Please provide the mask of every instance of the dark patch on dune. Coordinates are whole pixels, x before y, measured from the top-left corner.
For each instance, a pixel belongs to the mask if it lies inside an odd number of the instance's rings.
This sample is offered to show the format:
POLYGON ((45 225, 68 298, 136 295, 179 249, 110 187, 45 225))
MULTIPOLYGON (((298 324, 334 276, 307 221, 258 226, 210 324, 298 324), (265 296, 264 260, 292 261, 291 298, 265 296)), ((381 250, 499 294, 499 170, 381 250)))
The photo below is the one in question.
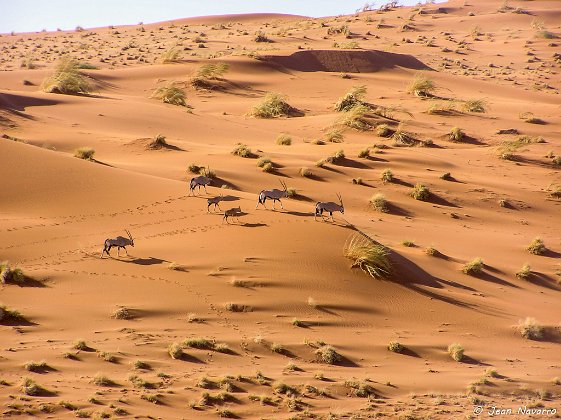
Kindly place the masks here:
POLYGON ((374 50, 364 51, 315 50, 309 51, 299 51, 287 56, 280 56, 272 55, 263 57, 263 60, 277 64, 289 69, 306 72, 322 71, 327 72, 364 73, 370 73, 380 71, 384 69, 403 68, 418 70, 433 70, 411 55, 393 53, 374 50))

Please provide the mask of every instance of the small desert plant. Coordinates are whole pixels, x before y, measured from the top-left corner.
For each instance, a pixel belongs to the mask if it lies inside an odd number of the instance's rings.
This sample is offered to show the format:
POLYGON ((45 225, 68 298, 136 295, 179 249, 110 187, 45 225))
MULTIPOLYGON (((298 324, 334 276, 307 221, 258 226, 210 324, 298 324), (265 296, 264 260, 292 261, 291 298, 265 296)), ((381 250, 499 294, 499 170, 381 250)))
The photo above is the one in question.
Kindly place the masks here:
POLYGON ((465 274, 471 275, 475 275, 479 274, 483 271, 484 265, 483 260, 480 258, 475 258, 475 259, 467 263, 463 266, 462 271, 465 274))
POLYGON ((462 345, 458 343, 453 343, 448 346, 448 352, 451 357, 456 361, 459 362, 463 359, 464 355, 464 349, 462 345))
POLYGON ((524 112, 519 115, 519 118, 526 122, 526 123, 535 124, 545 124, 545 121, 537 117, 531 112, 524 112))
POLYGON ((463 103, 463 108, 466 112, 481 113, 485 113, 486 111, 487 105, 487 101, 484 99, 470 99, 472 100, 468 100, 463 103))
POLYGON ((403 246, 408 247, 414 247, 415 245, 413 241, 408 240, 404 240, 401 242, 403 246))
POLYGON ((448 137, 450 141, 456 142, 460 142, 464 139, 465 135, 463 131, 459 128, 454 126, 448 134, 448 137))
POLYGON ((337 363, 342 360, 341 355, 337 352, 335 348, 329 345, 325 345, 315 349, 314 353, 316 357, 320 362, 333 365, 337 363))
POLYGON ((298 194, 296 189, 294 188, 289 188, 291 187, 287 188, 287 194, 289 198, 293 198, 297 196, 298 194))
POLYGON ((388 203, 385 197, 382 193, 377 193, 371 197, 369 202, 373 209, 377 211, 382 212, 384 213, 389 211, 388 207, 388 203))
POLYGON ((344 142, 343 141, 343 132, 340 128, 336 127, 329 127, 325 132, 324 137, 327 142, 338 143, 344 142))
POLYGON ((358 185, 365 185, 364 182, 364 180, 360 177, 356 177, 358 178, 352 178, 352 183, 358 185))
POLYGON ((527 279, 531 274, 531 268, 528 264, 524 264, 520 270, 516 273, 516 276, 521 279, 527 279))
POLYGON ((301 167, 299 171, 300 176, 304 177, 309 178, 313 176, 313 174, 310 169, 306 167, 301 167))
POLYGON ((133 364, 134 368, 140 370, 147 370, 151 369, 151 366, 146 362, 140 360, 136 360, 133 364))
POLYGON ((399 128, 392 133, 391 138, 393 140, 395 145, 400 146, 411 146, 415 145, 415 139, 408 133, 402 129, 398 127, 399 128))
POLYGON ((274 118, 284 116, 289 116, 293 108, 286 102, 286 97, 278 93, 269 92, 260 103, 254 106, 250 111, 250 115, 259 118, 274 118))
POLYGON ((358 233, 351 236, 346 242, 344 252, 344 256, 352 260, 352 267, 357 267, 373 277, 378 278, 386 277, 390 275, 392 271, 392 266, 389 257, 389 251, 384 246, 377 244, 369 238, 358 233))
POLYGON ((112 318, 122 320, 129 320, 134 318, 134 314, 130 309, 125 307, 122 307, 118 309, 111 315, 112 318))
POLYGON ((7 261, 3 261, 5 262, 0 262, 0 284, 6 284, 10 283, 17 284, 24 284, 27 278, 21 269, 18 268, 12 269, 7 261))
POLYGON ((292 139, 288 134, 284 133, 282 134, 280 134, 276 139, 276 144, 279 145, 288 146, 292 144, 292 139))
POLYGON ((256 32, 254 37, 253 40, 255 42, 264 42, 268 43, 273 42, 270 38, 268 38, 266 34, 262 31, 257 31, 259 32, 256 32))
POLYGON ((440 176, 441 179, 449 181, 454 179, 453 178, 451 174, 452 173, 447 172, 440 176))
POLYGON ((73 348, 76 350, 85 351, 90 351, 93 349, 89 346, 88 346, 86 342, 82 340, 78 340, 73 344, 73 348))
POLYGON ((92 88, 88 78, 79 72, 79 62, 69 56, 66 56, 61 59, 56 68, 54 74, 44 80, 42 87, 43 91, 48 93, 71 94, 85 94, 90 92, 92 88))
POLYGON ((425 254, 431 256, 435 256, 439 254, 438 250, 432 246, 429 246, 429 247, 425 249, 425 254))
POLYGON ((359 131, 368 131, 371 127, 370 123, 366 119, 367 114, 370 112, 370 108, 364 105, 356 105, 351 108, 342 115, 338 122, 340 124, 359 131))
POLYGON ((519 321, 517 328, 523 337, 527 339, 537 340, 542 338, 544 331, 544 327, 538 323, 535 318, 528 317, 524 320, 519 321))
POLYGON ((218 79, 222 77, 229 69, 229 65, 226 63, 210 63, 201 66, 195 74, 195 77, 199 77, 207 79, 218 79))
POLYGON ((161 54, 160 59, 163 64, 167 64, 179 62, 180 54, 181 53, 179 49, 174 47, 167 50, 161 54))
POLYGON ((27 371, 34 372, 40 372, 45 370, 49 368, 49 367, 45 361, 40 361, 42 362, 27 362, 24 366, 24 367, 27 371))
POLYGON ((250 158, 254 156, 251 150, 248 146, 244 144, 238 143, 232 151, 231 153, 234 155, 246 158, 250 158))
POLYGON ((392 133, 392 131, 387 124, 380 124, 376 126, 376 134, 381 137, 390 137, 392 133))
POLYGON ((397 353, 402 353, 405 348, 403 345, 398 342, 394 341, 391 341, 388 346, 388 350, 397 353))
POLYGON ((76 149, 74 153, 74 156, 80 159, 89 160, 93 160, 93 157, 95 153, 94 149, 90 147, 82 147, 77 149, 76 149))
POLYGON ((76 405, 64 400, 60 400, 62 401, 59 401, 58 405, 68 410, 73 411, 77 410, 78 408, 76 405))
POLYGON ((188 166, 188 170, 190 173, 199 174, 199 173, 202 168, 202 167, 197 165, 193 163, 188 166))
POLYGON ((436 87, 434 82, 424 74, 417 74, 413 80, 410 84, 408 88, 408 92, 415 95, 419 97, 426 97, 430 96, 433 91, 434 91, 436 87))
POLYGON ((385 169, 381 174, 381 180, 385 183, 394 181, 393 180, 393 174, 391 170, 389 169, 385 169))
POLYGON ((429 188, 424 185, 425 184, 417 183, 410 193, 411 197, 412 197, 417 200, 422 201, 427 201, 430 197, 431 194, 429 188))
POLYGON ((293 324, 291 325, 298 327, 302 327, 306 325, 301 321, 295 318, 296 319, 293 319, 291 323, 293 324))
POLYGON ((442 115, 444 116, 453 114, 456 110, 455 105, 453 102, 449 102, 443 103, 433 102, 429 107, 427 111, 428 114, 433 115, 442 115))
POLYGON ((262 167, 263 172, 269 173, 274 171, 274 167, 272 163, 270 162, 266 162, 262 167))
POLYGON ((186 95, 184 90, 174 85, 173 82, 163 86, 159 87, 154 90, 151 97, 162 101, 162 102, 174 105, 187 107, 186 99, 186 95))
POLYGON ((181 359, 183 355, 183 350, 182 346, 178 343, 173 343, 168 346, 168 353, 172 359, 181 359))
POLYGON ((536 255, 541 255, 545 253, 547 249, 544 244, 543 240, 541 238, 537 237, 528 245, 529 246, 525 249, 530 253, 536 255))
POLYGON ((371 149, 367 148, 362 150, 358 153, 358 157, 361 158, 369 158, 370 156, 370 150, 371 149))
POLYGON ((225 304, 225 309, 231 312, 249 312, 253 311, 251 306, 229 302, 225 304))
POLYGON ((40 396, 40 395, 45 393, 46 391, 43 387, 38 384, 33 380, 29 378, 24 378, 22 383, 21 390, 25 395, 32 396, 40 396))
POLYGON ((284 348, 281 344, 277 343, 271 343, 270 346, 270 350, 273 352, 281 354, 285 352, 285 350, 284 348))
POLYGON ((106 376, 100 373, 97 373, 92 380, 92 383, 98 386, 111 386, 115 383, 114 382, 106 376))
POLYGON ((98 352, 98 357, 108 362, 112 363, 116 363, 117 361, 117 357, 110 353, 106 352, 98 352))
POLYGON ((360 86, 355 86, 348 92, 344 96, 340 98, 334 106, 335 111, 342 112, 348 111, 352 108, 357 105, 365 105, 363 99, 367 91, 366 86, 362 85, 360 86))

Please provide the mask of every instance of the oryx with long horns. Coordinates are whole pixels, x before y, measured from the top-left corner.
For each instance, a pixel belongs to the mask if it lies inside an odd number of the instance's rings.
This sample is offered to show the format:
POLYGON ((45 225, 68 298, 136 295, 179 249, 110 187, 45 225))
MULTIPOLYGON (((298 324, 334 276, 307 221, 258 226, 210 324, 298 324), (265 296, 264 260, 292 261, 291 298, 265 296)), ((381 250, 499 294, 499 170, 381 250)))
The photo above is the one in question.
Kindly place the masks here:
POLYGON ((198 190, 200 194, 200 190, 201 186, 203 186, 205 191, 205 193, 207 193, 206 186, 211 184, 212 180, 213 179, 208 176, 207 175, 211 173, 209 168, 207 168, 204 172, 206 175, 202 175, 195 177, 191 178, 189 186, 190 186, 190 191, 189 195, 193 194, 194 196, 194 191, 197 186, 198 186, 198 190))
POLYGON ((281 198, 286 198, 289 196, 286 184, 282 180, 278 179, 280 183, 284 190, 275 189, 267 190, 262 190, 259 194, 258 198, 258 202, 256 206, 256 210, 260 204, 266 208, 265 201, 269 199, 273 200, 273 205, 272 207, 275 211, 275 202, 277 201, 281 204, 281 208, 284 209, 281 198))
POLYGON ((110 251, 112 247, 117 247, 118 251, 118 256, 120 256, 120 250, 121 248, 125 249, 126 254, 128 254, 126 247, 130 246, 134 247, 134 241, 132 236, 126 228, 125 231, 129 238, 122 237, 124 236, 119 236, 113 239, 106 239, 104 243, 104 247, 101 256, 102 259, 105 252, 110 257, 110 251))
POLYGON ((317 214, 321 216, 322 220, 326 221, 323 216, 323 212, 329 212, 332 222, 333 220, 333 213, 338 211, 344 214, 344 206, 343 201, 341 195, 337 192, 337 196, 339 200, 339 204, 332 202, 317 202, 315 210, 314 220, 316 220, 317 214))
POLYGON ((219 203, 224 200, 224 197, 222 193, 221 192, 220 196, 215 197, 207 199, 207 212, 211 213, 210 212, 210 206, 213 205, 214 205, 213 210, 216 210, 216 206, 221 212, 221 209, 219 203))

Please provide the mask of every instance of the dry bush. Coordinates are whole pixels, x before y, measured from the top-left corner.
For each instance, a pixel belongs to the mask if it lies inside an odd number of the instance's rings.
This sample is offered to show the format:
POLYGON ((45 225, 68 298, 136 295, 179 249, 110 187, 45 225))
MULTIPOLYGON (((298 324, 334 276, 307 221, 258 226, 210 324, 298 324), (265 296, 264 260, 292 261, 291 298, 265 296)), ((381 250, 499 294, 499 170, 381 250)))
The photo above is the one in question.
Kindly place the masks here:
POLYGON ((288 146, 292 144, 292 140, 291 136, 285 133, 281 133, 276 139, 276 144, 279 145, 288 146))
POLYGON ((400 353, 404 351, 405 349, 405 347, 401 344, 399 342, 393 341, 391 342, 390 342, 388 346, 388 350, 389 350, 396 353, 400 353))
POLYGON ((388 203, 385 197, 382 193, 377 193, 371 197, 369 202, 372 207, 373 208, 377 211, 385 213, 389 211, 388 207, 388 203))
POLYGON ((462 271, 465 274, 471 275, 475 275, 479 274, 483 271, 484 265, 483 260, 478 257, 473 260, 467 263, 463 266, 462 271))
POLYGON ((370 108, 364 105, 356 105, 351 108, 342 115, 337 122, 340 124, 359 131, 366 131, 371 128, 371 124, 367 120, 367 115, 370 111, 370 108))
POLYGON ((453 343, 448 346, 448 352, 451 357, 456 361, 459 362, 463 359, 464 355, 464 349, 462 345, 458 343, 453 343))
POLYGON ((92 160, 95 153, 94 149, 90 147, 83 147, 76 149, 74 153, 74 156, 80 159, 93 161, 92 160))
POLYGON ((83 75, 79 70, 79 62, 71 57, 69 56, 64 56, 59 62, 55 70, 54 74, 44 80, 42 86, 43 91, 48 93, 69 94, 87 94, 93 89, 87 76, 83 75))
POLYGON ((361 234, 356 233, 349 238, 345 245, 344 252, 344 256, 352 260, 352 267, 357 267, 373 277, 378 278, 382 278, 390 276, 392 271, 392 265, 389 258, 389 252, 387 248, 379 244, 377 244, 369 238, 361 234))
POLYGON ((178 48, 174 47, 171 48, 165 51, 160 55, 160 59, 161 63, 165 64, 176 63, 180 60, 180 56, 181 52, 178 48))
POLYGON ((339 362, 342 358, 340 354, 339 354, 334 347, 328 345, 324 345, 315 350, 314 353, 316 357, 320 362, 333 365, 339 362))
POLYGON ((531 268, 529 264, 524 264, 520 270, 516 273, 516 277, 517 277, 521 279, 526 279, 532 274, 531 272, 531 268))
POLYGON ((520 333, 524 338, 534 340, 538 340, 542 338, 544 333, 544 327, 540 324, 538 322, 535 318, 528 317, 524 320, 520 320, 517 326, 517 328, 520 333))
POLYGON ((536 255, 540 255, 544 254, 547 250, 542 239, 538 237, 536 237, 528 246, 526 249, 529 253, 536 255))
POLYGON ((385 169, 381 174, 380 179, 385 183, 394 181, 393 180, 393 174, 391 170, 389 169, 385 169))
POLYGON ((416 96, 421 97, 426 97, 431 96, 432 92, 437 88, 433 80, 429 78, 425 75, 421 73, 418 73, 408 87, 408 92, 416 96))
POLYGON ((376 134, 381 137, 389 137, 392 135, 392 131, 387 124, 380 124, 376 126, 376 134))
POLYGON ((341 128, 333 126, 325 130, 324 138, 327 142, 338 143, 339 143, 343 142, 344 136, 343 137, 343 132, 341 128))
POLYGON ((244 144, 238 143, 232 151, 231 153, 234 155, 239 156, 245 158, 250 158, 254 157, 254 155, 251 150, 248 146, 244 144))
POLYGON ((0 263, 0 284, 10 284, 8 283, 17 284, 23 284, 26 282, 27 278, 21 269, 17 268, 14 269, 10 267, 9 263, 6 261, 0 263))
POLYGON ((186 99, 186 95, 184 90, 174 85, 173 82, 167 85, 159 87, 154 90, 151 97, 162 101, 162 102, 174 105, 187 107, 186 99))
POLYGON ((422 201, 426 201, 430 198, 431 194, 431 193, 428 187, 427 188, 424 184, 418 183, 417 183, 410 193, 411 197, 412 197, 417 200, 422 201))
POLYGON ((482 98, 480 99, 474 99, 468 100, 464 102, 463 107, 464 111, 468 112, 479 113, 485 113, 487 108, 487 103, 486 99, 482 98))
POLYGON ((355 86, 348 92, 342 97, 338 99, 338 100, 334 106, 334 110, 340 112, 345 112, 350 110, 354 107, 358 105, 366 105, 363 99, 366 94, 367 90, 365 84, 360 86, 355 86))
POLYGON ((448 137, 450 141, 456 142, 460 142, 464 139, 465 135, 465 134, 461 129, 457 127, 453 127, 449 133, 448 132, 448 137))
POLYGON ((252 108, 249 114, 252 116, 259 118, 275 118, 285 116, 289 116, 293 109, 286 101, 286 96, 276 93, 270 92, 265 95, 263 100, 252 108))

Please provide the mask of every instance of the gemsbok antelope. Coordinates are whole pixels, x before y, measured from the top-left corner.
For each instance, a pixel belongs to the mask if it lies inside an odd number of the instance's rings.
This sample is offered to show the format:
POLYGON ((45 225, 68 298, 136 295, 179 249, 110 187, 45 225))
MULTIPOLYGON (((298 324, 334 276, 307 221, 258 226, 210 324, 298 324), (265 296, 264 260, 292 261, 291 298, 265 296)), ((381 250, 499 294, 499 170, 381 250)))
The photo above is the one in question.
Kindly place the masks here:
POLYGON ((213 198, 211 198, 207 199, 207 212, 210 212, 210 206, 213 205, 214 205, 213 211, 214 209, 215 211, 217 206, 219 210, 222 211, 219 205, 219 202, 224 200, 223 194, 219 194, 221 195, 213 198))
POLYGON ((281 208, 284 209, 281 198, 285 198, 289 197, 286 184, 282 180, 278 179, 284 190, 275 189, 269 190, 262 190, 259 194, 258 198, 258 202, 256 206, 256 210, 258 208, 259 204, 263 205, 266 209, 266 205, 265 203, 267 199, 273 200, 273 205, 272 207, 275 211, 275 202, 277 201, 281 204, 281 208))
POLYGON ((104 247, 101 256, 102 259, 105 252, 110 257, 110 251, 112 247, 117 247, 118 251, 118 256, 120 256, 120 250, 121 248, 125 249, 126 254, 128 254, 126 247, 130 246, 134 247, 134 241, 129 231, 126 228, 125 230, 128 236, 128 238, 121 236, 116 237, 118 238, 110 239, 106 239, 104 243, 104 247))
POLYGON ((222 223, 224 223, 225 220, 227 224, 228 222, 229 224, 228 219, 230 217, 235 217, 239 223, 239 216, 241 212, 241 207, 238 206, 237 208, 232 208, 225 211, 222 223))
MULTIPOLYGON (((197 186, 198 186, 198 190, 200 194, 200 187, 203 186, 205 191, 205 193, 207 193, 206 186, 211 184, 212 180, 211 178, 205 175, 199 175, 201 176, 193 177, 190 181, 190 191, 189 195, 193 194, 194 196, 194 191, 197 186)), ((209 168, 204 172, 207 174, 211 173, 209 168)))
POLYGON ((344 215, 344 206, 343 201, 341 195, 337 193, 337 197, 339 198, 339 204, 332 202, 317 202, 315 210, 314 220, 316 220, 317 215, 320 215, 323 221, 325 221, 323 214, 324 211, 329 212, 332 222, 333 220, 333 212, 340 211, 344 215))

